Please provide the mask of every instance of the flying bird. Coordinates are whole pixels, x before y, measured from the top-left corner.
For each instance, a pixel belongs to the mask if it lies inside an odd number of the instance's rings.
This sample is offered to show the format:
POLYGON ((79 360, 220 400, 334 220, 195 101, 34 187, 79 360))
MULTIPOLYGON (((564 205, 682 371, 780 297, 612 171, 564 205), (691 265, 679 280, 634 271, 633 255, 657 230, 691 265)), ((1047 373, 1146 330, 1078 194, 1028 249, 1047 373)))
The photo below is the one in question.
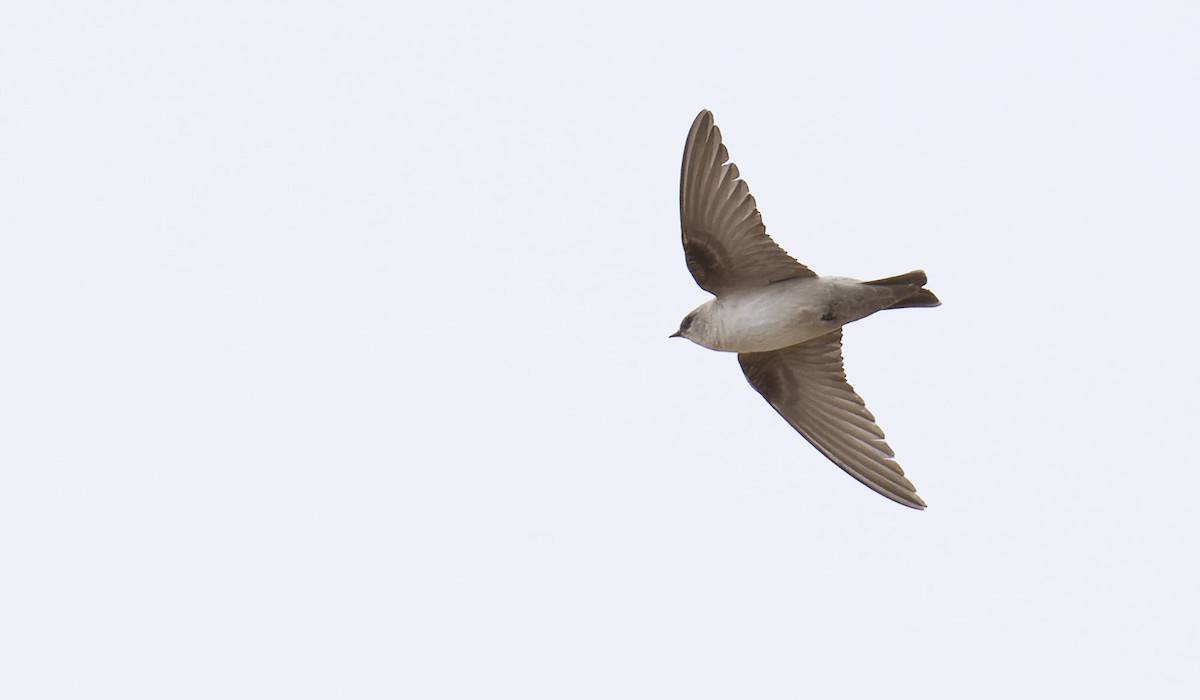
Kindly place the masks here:
POLYGON ((735 352, 747 380, 785 420, 827 458, 870 489, 900 504, 920 510, 927 506, 899 466, 872 414, 846 379, 843 367, 841 327, 884 309, 940 306, 938 298, 923 286, 928 282, 923 270, 867 282, 841 277, 819 276, 785 252, 767 234, 753 196, 729 156, 711 112, 704 110, 695 118, 687 138, 682 165, 680 200, 683 246, 687 267, 700 287, 716 296, 686 315, 674 335, 716 351, 735 352))

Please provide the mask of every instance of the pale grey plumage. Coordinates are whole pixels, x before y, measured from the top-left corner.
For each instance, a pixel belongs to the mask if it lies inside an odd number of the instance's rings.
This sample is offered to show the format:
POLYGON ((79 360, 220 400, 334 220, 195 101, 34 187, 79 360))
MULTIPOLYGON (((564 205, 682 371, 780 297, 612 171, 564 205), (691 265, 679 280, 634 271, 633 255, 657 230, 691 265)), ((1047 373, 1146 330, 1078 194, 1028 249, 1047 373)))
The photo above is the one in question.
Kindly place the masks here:
POLYGON ((872 414, 845 378, 841 352, 842 326, 883 309, 938 306, 941 302, 924 286, 927 276, 920 270, 895 277, 867 282, 843 278, 820 277, 790 256, 768 236, 752 195, 729 157, 711 113, 706 110, 697 115, 689 133, 683 159, 680 202, 683 244, 687 266, 700 287, 717 296, 688 314, 676 334, 711 349, 736 352, 747 379, 785 420, 828 458, 859 481, 889 499, 920 510, 926 506, 898 464, 872 414))

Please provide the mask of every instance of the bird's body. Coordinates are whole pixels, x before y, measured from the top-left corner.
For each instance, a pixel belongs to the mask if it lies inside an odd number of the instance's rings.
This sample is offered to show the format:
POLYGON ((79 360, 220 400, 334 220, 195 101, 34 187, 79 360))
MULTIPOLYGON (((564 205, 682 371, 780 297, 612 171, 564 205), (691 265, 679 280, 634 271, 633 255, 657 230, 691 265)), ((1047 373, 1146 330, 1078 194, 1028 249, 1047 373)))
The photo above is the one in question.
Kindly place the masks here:
POLYGON ((729 157, 710 112, 704 110, 694 120, 685 148, 681 181, 681 215, 686 265, 699 285, 716 296, 686 315, 674 337, 683 337, 709 349, 736 353, 747 379, 786 421, 829 459, 868 487, 896 502, 921 510, 926 505, 897 463, 871 413, 846 380, 841 357, 842 326, 884 309, 939 306, 939 299, 925 287, 926 274, 919 270, 886 279, 863 282, 845 277, 820 277, 779 248, 766 233, 754 200, 729 157))
POLYGON ((694 319, 682 336, 712 350, 740 353, 773 351, 814 339, 827 334, 846 324, 892 306, 898 301, 898 294, 893 287, 876 286, 848 278, 812 276, 785 280, 757 289, 734 292, 709 300, 688 315, 694 319))

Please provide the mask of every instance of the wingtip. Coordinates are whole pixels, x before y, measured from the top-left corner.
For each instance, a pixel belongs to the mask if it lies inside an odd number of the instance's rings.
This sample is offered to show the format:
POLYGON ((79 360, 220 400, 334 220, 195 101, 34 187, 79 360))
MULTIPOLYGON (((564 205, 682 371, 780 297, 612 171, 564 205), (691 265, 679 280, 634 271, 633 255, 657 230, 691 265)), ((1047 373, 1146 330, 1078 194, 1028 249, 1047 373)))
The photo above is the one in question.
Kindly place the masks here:
POLYGON ((899 503, 915 510, 924 510, 928 507, 925 501, 914 491, 904 494, 903 493, 904 500, 894 499, 899 503))
POLYGON ((898 504, 914 510, 922 511, 926 509, 927 505, 923 499, 914 491, 901 492, 881 490, 876 486, 861 479, 858 480, 863 483, 879 494, 892 501, 898 504))

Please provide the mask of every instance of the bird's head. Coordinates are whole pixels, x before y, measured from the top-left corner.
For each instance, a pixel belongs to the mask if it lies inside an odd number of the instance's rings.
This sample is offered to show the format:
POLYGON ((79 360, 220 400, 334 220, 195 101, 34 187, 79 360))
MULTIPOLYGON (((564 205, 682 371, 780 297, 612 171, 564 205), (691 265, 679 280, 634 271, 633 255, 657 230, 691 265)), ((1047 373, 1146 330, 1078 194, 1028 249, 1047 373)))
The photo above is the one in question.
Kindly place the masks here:
POLYGON ((707 316, 702 307, 691 312, 686 316, 682 320, 678 330, 669 337, 682 337, 702 345, 701 340, 707 336, 708 323, 707 316))

